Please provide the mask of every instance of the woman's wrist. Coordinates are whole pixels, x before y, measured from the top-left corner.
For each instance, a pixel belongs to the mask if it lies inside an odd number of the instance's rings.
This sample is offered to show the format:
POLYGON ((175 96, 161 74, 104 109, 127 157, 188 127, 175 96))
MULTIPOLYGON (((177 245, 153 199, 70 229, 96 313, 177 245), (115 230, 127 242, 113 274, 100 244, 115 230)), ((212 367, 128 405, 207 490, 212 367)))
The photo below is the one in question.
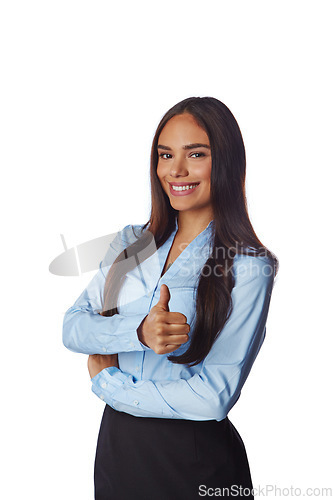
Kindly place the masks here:
POLYGON ((110 367, 115 367, 119 369, 118 358, 118 354, 104 355, 96 354, 88 356, 88 369, 91 379, 104 369, 110 367))

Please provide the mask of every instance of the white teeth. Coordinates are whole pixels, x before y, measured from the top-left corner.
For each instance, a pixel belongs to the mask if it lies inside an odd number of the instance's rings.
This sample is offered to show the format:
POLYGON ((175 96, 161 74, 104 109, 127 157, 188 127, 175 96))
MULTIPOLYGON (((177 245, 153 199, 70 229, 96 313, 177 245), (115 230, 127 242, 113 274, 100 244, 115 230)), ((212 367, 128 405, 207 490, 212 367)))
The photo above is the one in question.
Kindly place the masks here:
POLYGON ((198 184, 196 184, 194 185, 178 186, 174 186, 173 184, 172 189, 173 189, 177 191, 182 191, 191 189, 195 188, 198 184))

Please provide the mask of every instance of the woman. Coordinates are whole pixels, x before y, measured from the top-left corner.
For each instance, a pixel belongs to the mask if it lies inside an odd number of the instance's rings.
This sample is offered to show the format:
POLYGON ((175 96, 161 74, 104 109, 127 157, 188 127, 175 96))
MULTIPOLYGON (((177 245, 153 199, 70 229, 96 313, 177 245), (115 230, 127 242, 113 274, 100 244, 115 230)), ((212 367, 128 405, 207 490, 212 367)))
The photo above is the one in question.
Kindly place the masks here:
POLYGON ((258 239, 249 220, 245 191, 245 149, 238 125, 229 108, 213 97, 192 97, 179 102, 165 114, 157 128, 151 149, 151 214, 147 224, 124 227, 112 243, 99 271, 71 308, 64 315, 63 342, 70 350, 89 354, 88 366, 93 392, 106 403, 99 433, 95 461, 95 499, 191 499, 214 495, 253 497, 251 474, 243 441, 227 415, 236 402, 265 337, 267 316, 278 260, 258 239))

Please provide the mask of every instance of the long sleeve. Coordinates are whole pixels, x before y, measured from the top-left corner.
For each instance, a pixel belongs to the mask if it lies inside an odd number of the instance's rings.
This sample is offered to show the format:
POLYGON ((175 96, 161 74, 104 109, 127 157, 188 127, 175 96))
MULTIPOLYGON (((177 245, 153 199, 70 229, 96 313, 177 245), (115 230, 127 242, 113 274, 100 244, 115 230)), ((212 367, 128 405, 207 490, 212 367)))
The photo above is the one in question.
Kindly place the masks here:
POLYGON ((98 313, 102 310, 102 305, 105 281, 107 272, 118 255, 130 242, 126 235, 130 234, 132 226, 128 225, 121 231, 117 235, 110 245, 108 252, 99 266, 99 270, 75 302, 65 313, 63 323, 63 343, 65 347, 74 352, 88 354, 110 354, 123 352, 148 350, 139 340, 137 334, 137 329, 148 312, 134 315, 126 315, 116 314, 110 317, 103 316, 98 313))
POLYGON ((119 411, 123 411, 135 416, 201 420, 224 419, 237 400, 265 337, 267 317, 274 280, 273 269, 265 257, 245 257, 245 266, 236 276, 236 284, 232 291, 233 309, 231 314, 208 354, 203 361, 199 372, 187 379, 153 381, 149 380, 139 380, 115 367, 106 368, 92 378, 92 391, 108 404, 119 411))

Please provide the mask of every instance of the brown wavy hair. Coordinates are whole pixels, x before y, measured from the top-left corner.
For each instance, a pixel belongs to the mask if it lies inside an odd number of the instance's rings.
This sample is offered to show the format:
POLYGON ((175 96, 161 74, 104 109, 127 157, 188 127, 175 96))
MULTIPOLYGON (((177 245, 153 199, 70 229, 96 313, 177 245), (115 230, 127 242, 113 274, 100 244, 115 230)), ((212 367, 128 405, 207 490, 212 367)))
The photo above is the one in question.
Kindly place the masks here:
MULTIPOLYGON (((181 101, 165 113, 157 127, 152 144, 150 162, 151 208, 149 220, 142 228, 137 240, 120 253, 107 274, 104 291, 104 305, 101 314, 105 316, 111 316, 118 313, 117 307, 112 308, 109 304, 117 304, 117 299, 125 276, 124 267, 113 265, 124 260, 127 262, 126 271, 133 269, 138 264, 137 260, 128 258, 135 256, 144 249, 152 248, 148 245, 154 237, 156 249, 165 243, 175 228, 175 219, 178 213, 171 205, 168 197, 164 191, 157 175, 158 152, 157 148, 159 137, 163 128, 172 117, 189 112, 206 132, 209 138, 212 158, 211 179, 211 200, 214 216, 214 227, 212 250, 204 266, 210 269, 219 269, 220 273, 201 273, 197 285, 196 316, 188 349, 182 355, 169 354, 168 358, 171 362, 193 366, 201 362, 209 352, 215 340, 230 316, 233 307, 231 293, 235 283, 234 272, 230 272, 235 254, 243 254, 268 257, 275 277, 279 264, 277 257, 261 243, 255 232, 249 219, 245 189, 246 161, 245 149, 240 129, 234 116, 225 104, 213 97, 190 97, 181 101)), ((152 253, 147 250, 147 258, 152 253)))

